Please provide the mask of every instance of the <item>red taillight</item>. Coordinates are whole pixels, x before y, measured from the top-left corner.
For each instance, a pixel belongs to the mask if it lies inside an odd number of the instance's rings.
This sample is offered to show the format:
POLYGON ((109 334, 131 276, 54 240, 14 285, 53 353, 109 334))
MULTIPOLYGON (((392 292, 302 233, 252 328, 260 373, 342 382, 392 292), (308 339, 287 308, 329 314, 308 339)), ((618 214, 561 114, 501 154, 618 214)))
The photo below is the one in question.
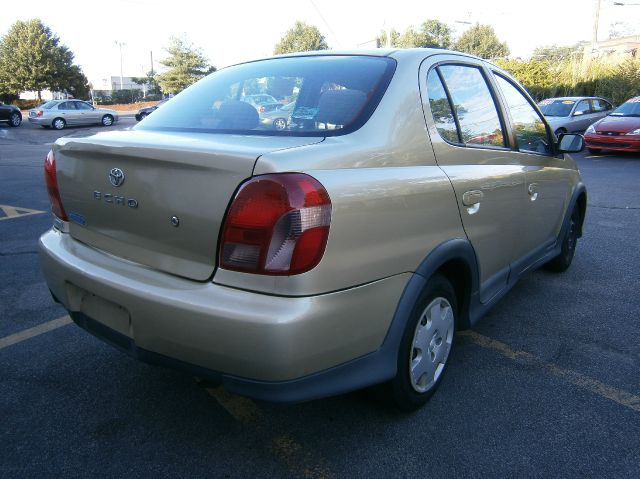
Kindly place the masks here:
POLYGON ((331 218, 331 201, 325 188, 313 177, 299 173, 285 173, 259 176, 251 179, 241 186, 229 209, 224 227, 220 249, 220 266, 231 270, 271 275, 290 275, 303 273, 315 267, 322 259, 327 243, 331 218))
POLYGON ((45 174, 45 180, 53 214, 64 221, 69 221, 61 201, 57 180, 56 165, 55 156, 51 150, 46 157, 44 166, 45 174))
POLYGON ((260 113, 264 113, 265 112, 265 108, 266 107, 262 106, 258 108, 258 110, 260 113))
POLYGON ((41 111, 37 111, 36 113, 37 117, 42 117, 43 115, 43 111, 39 110, 41 111))

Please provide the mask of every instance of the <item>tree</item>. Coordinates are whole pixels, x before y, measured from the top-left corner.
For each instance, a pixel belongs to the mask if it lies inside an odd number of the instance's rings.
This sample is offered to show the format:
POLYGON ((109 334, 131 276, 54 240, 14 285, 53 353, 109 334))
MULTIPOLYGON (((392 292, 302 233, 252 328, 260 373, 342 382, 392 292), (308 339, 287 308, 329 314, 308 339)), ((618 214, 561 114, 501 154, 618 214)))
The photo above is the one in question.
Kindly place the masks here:
POLYGON ((217 70, 211 65, 200 49, 195 47, 184 39, 175 37, 171 37, 166 51, 170 55, 159 63, 169 68, 163 73, 157 75, 157 81, 163 93, 178 93, 208 74, 217 70))
POLYGON ((493 28, 489 25, 484 25, 477 23, 463 33, 453 47, 457 50, 475 55, 487 59, 492 59, 509 56, 509 49, 506 42, 500 42, 493 28))
POLYGON ((147 72, 146 76, 142 77, 132 77, 132 82, 139 85, 147 85, 147 94, 152 94, 152 95, 160 93, 160 86, 157 80, 157 75, 152 71, 147 72))
POLYGON ((69 91, 75 96, 84 96, 88 90, 87 80, 79 67, 73 64, 74 55, 67 47, 61 44, 58 37, 45 25, 38 18, 27 21, 16 21, 0 41, 0 91, 6 93, 17 94, 23 91, 36 91, 40 100, 42 90, 48 89, 56 91, 69 91))
MULTIPOLYGON (((420 47, 425 48, 429 47, 444 48, 449 48, 451 44, 451 29, 444 23, 434 19, 427 19, 421 26, 419 30, 409 27, 402 34, 391 28, 391 43, 392 47, 401 48, 416 48, 420 47)), ((386 46, 387 32, 384 30, 376 40, 378 48, 386 46)))
POLYGON ((450 27, 444 23, 436 19, 427 19, 421 26, 421 30, 426 39, 426 46, 429 47, 450 48, 452 44, 451 36, 452 32, 450 27))
POLYGON ((329 48, 325 38, 317 27, 300 21, 296 21, 294 26, 288 30, 278 43, 274 46, 274 54, 279 54, 306 51, 324 50, 329 48))

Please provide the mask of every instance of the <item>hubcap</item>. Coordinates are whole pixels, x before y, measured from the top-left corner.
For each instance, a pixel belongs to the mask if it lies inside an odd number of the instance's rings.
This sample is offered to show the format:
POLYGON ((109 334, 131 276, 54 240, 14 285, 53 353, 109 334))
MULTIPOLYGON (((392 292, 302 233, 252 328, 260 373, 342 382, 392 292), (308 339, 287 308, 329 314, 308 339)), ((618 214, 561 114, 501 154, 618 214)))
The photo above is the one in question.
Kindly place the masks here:
POLYGON ((103 118, 103 124, 106 126, 110 126, 112 124, 112 120, 109 116, 103 118))
POLYGON ((286 123, 285 121, 281 119, 277 119, 274 123, 275 127, 280 130, 284 129, 286 127, 286 123))
POLYGON ((431 389, 443 372, 451 349, 455 325, 453 310, 447 298, 437 297, 425 308, 415 329, 409 361, 409 369, 412 386, 417 392, 423 393, 431 389))
POLYGON ((11 118, 11 122, 13 126, 17 126, 20 125, 21 121, 20 116, 17 114, 13 114, 11 118))
POLYGON ((61 120, 56 120, 54 123, 54 127, 57 129, 62 129, 64 126, 64 122, 61 120))

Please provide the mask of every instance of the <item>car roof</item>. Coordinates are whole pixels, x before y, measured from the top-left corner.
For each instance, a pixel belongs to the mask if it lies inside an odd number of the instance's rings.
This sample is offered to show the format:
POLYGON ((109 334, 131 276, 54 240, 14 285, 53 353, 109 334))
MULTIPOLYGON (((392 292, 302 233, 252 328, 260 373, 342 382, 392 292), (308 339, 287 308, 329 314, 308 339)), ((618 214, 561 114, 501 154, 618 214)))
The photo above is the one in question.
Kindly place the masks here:
MULTIPOLYGON (((444 54, 460 56, 482 61, 494 65, 489 61, 470 54, 456 51, 437 48, 414 48, 402 49, 394 48, 390 49, 382 48, 377 49, 365 49, 323 50, 311 51, 288 53, 261 58, 257 58, 247 62, 242 62, 236 65, 271 59, 278 58, 307 57, 312 56, 360 56, 391 57, 397 59, 403 58, 404 59, 421 59, 427 56, 438 54, 444 54)), ((228 65, 230 67, 235 65, 228 65)))
POLYGON ((563 97, 555 97, 544 99, 547 100, 566 100, 577 101, 585 99, 601 99, 605 100, 605 99, 601 97, 589 96, 567 96, 563 97))

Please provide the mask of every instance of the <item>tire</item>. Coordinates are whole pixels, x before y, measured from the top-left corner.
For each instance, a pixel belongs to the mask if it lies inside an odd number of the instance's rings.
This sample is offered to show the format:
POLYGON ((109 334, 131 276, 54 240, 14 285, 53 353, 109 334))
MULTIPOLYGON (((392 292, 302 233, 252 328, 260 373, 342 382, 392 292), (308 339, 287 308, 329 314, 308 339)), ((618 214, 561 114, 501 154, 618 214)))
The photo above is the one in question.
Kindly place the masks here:
POLYGON ((112 115, 107 114, 102 117, 101 122, 103 126, 107 127, 112 125, 114 121, 114 119, 112 115))
POLYGON ((66 124, 65 120, 61 118, 55 118, 52 122, 51 126, 55 129, 57 130, 61 130, 65 128, 66 124))
POLYGON ((11 114, 9 121, 9 125, 12 127, 19 127, 22 122, 22 117, 19 113, 15 112, 11 114))
POLYGON ((545 269, 555 272, 565 272, 570 266, 574 256, 577 243, 580 220, 580 213, 577 207, 575 206, 569 221, 569 225, 562 241, 561 250, 560 254, 544 265, 545 269))
POLYGON ((599 154, 601 151, 601 149, 587 148, 588 152, 591 154, 599 154))
POLYGON ((287 123, 286 119, 280 118, 278 118, 273 120, 273 125, 276 130, 283 130, 287 127, 287 123))
POLYGON ((458 312, 455 292, 450 282, 444 276, 436 275, 430 279, 421 294, 407 323, 400 346, 397 361, 397 375, 388 385, 396 407, 405 411, 415 410, 425 404, 434 393, 440 384, 446 370, 453 348, 458 312))

